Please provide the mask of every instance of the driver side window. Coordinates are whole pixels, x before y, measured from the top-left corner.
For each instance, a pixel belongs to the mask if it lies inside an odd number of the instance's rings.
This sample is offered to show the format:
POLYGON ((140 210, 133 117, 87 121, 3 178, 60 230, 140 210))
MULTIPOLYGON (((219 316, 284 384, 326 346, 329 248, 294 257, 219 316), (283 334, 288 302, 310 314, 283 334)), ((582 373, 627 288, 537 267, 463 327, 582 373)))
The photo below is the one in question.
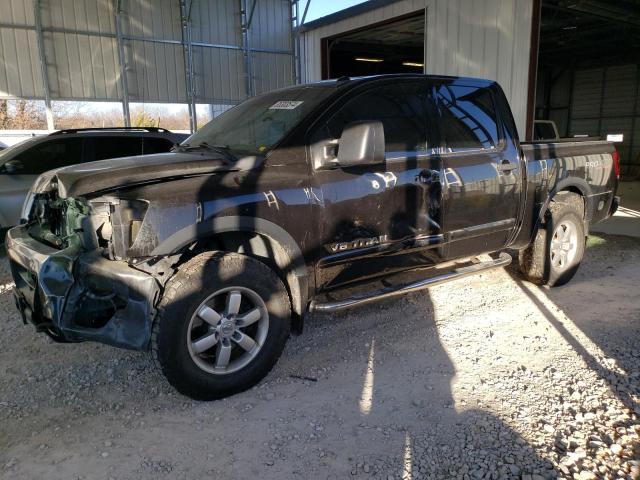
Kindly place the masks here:
POLYGON ((385 138, 385 155, 387 159, 414 157, 427 154, 427 88, 422 84, 406 84, 386 85, 371 88, 347 101, 330 119, 321 131, 330 138, 339 139, 346 125, 353 122, 364 121, 379 121, 383 123, 385 138))

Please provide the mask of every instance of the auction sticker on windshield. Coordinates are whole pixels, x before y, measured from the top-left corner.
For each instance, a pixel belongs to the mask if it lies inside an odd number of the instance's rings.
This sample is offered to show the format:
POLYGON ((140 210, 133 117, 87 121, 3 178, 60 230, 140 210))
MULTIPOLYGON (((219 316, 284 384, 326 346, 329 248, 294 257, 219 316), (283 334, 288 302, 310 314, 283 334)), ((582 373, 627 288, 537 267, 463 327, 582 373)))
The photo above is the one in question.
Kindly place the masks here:
POLYGON ((284 101, 279 101, 272 105, 269 109, 282 110, 292 110, 296 108, 304 102, 302 101, 292 101, 282 100, 284 101))

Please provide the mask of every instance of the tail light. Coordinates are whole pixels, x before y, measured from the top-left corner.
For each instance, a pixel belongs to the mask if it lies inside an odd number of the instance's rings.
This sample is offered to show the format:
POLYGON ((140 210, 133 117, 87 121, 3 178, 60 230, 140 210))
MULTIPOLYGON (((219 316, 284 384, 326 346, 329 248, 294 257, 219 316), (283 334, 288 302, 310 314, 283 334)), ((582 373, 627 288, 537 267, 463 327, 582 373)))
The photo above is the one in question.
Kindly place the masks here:
POLYGON ((620 177, 620 159, 619 154, 616 149, 612 154, 613 166, 616 176, 617 179, 621 178, 620 177))

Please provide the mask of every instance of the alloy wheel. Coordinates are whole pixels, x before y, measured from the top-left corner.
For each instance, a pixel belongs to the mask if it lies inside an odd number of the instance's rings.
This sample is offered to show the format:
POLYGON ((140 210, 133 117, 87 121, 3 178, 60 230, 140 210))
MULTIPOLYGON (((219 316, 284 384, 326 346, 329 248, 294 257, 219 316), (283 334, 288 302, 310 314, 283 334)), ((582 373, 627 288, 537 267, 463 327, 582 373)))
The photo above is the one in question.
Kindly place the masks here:
POLYGON ((187 345, 191 357, 198 367, 211 374, 224 375, 240 370, 251 362, 261 350, 267 336, 269 324, 269 316, 264 300, 254 291, 244 287, 229 287, 217 291, 208 297, 195 311, 191 318, 188 326, 187 345))

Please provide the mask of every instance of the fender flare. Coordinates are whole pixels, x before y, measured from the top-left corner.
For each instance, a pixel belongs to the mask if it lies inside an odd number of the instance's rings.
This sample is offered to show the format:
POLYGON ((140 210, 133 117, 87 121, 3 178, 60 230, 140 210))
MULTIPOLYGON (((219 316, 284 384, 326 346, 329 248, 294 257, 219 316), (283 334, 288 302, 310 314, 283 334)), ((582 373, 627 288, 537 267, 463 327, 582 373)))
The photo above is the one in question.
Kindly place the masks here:
POLYGON ((258 217, 236 216, 226 216, 209 219, 199 223, 188 226, 171 235, 161 243, 151 252, 151 256, 166 256, 175 254, 193 243, 220 233, 233 232, 250 232, 265 236, 280 245, 287 257, 287 263, 283 268, 291 293, 294 312, 301 316, 305 312, 308 299, 309 279, 309 272, 300 247, 290 234, 281 227, 271 221, 258 217))
POLYGON ((585 232, 588 232, 588 226, 593 214, 593 203, 592 190, 588 183, 584 180, 579 178, 566 178, 559 181, 549 192, 539 211, 532 233, 531 238, 534 238, 542 222, 552 200, 557 194, 570 188, 576 188, 581 194, 585 201, 584 221, 585 227, 585 232))

